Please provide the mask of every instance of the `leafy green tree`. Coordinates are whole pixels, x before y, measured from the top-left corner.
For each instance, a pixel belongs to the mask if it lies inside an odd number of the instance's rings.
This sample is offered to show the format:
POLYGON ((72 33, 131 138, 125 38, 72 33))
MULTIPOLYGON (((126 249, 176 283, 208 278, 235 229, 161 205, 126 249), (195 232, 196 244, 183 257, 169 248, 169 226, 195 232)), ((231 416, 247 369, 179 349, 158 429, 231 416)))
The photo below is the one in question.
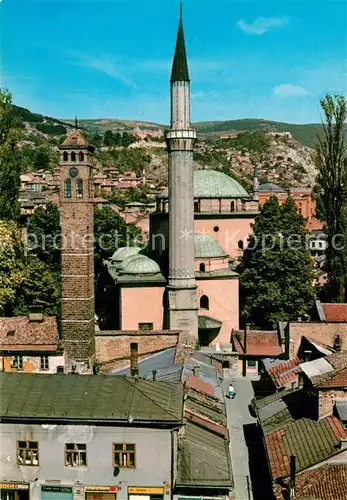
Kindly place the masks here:
POLYGON ((43 207, 38 207, 35 211, 34 215, 29 219, 27 228, 28 240, 28 245, 30 252, 38 257, 43 262, 50 266, 52 270, 59 271, 60 267, 60 232, 59 209, 56 205, 50 203, 43 207))
POLYGON ((0 219, 19 221, 20 213, 19 197, 21 165, 20 162, 20 152, 18 148, 18 142, 20 138, 20 121, 13 115, 11 94, 6 90, 0 90, 0 219))
POLYGON ((34 308, 45 314, 50 315, 59 315, 59 299, 60 295, 59 282, 51 271, 50 267, 35 256, 29 256, 25 263, 23 278, 16 290, 16 296, 12 308, 14 315, 28 315, 34 308))
POLYGON ((314 274, 314 265, 309 251, 308 238, 304 218, 298 214, 293 198, 289 197, 281 207, 276 197, 272 197, 263 206, 253 225, 252 232, 248 240, 248 246, 245 251, 238 268, 240 275, 240 294, 241 316, 243 321, 252 323, 256 327, 265 329, 274 327, 277 321, 284 321, 293 320, 300 316, 309 315, 315 296, 315 292, 313 284, 314 274))
POLYGON ((114 137, 114 145, 117 147, 122 145, 122 135, 118 132, 117 132, 114 137))
POLYGON ((104 146, 106 146, 110 147, 114 146, 114 135, 112 131, 110 130, 106 130, 104 136, 104 146))
POLYGON ((345 130, 345 122, 347 118, 347 102, 344 96, 327 94, 320 102, 324 114, 323 129, 323 134, 317 134, 318 144, 316 158, 316 164, 318 171, 317 181, 318 203, 321 217, 325 224, 325 230, 329 246, 326 253, 327 258, 325 266, 328 276, 328 281, 325 291, 325 300, 333 302, 344 302, 344 290, 347 283, 347 169, 345 130))
POLYGON ((126 133, 128 132, 123 132, 122 136, 122 140, 121 145, 125 147, 127 147, 134 142, 134 138, 133 135, 126 133))

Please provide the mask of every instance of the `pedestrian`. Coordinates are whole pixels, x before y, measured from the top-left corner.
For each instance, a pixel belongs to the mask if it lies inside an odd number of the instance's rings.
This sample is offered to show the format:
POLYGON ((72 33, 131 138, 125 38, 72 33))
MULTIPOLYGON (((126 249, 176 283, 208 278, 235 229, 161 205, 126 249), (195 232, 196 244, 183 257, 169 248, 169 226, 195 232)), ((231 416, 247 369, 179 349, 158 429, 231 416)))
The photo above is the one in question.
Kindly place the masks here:
POLYGON ((232 399, 234 398, 235 394, 235 390, 232 384, 230 382, 228 389, 229 398, 232 399))

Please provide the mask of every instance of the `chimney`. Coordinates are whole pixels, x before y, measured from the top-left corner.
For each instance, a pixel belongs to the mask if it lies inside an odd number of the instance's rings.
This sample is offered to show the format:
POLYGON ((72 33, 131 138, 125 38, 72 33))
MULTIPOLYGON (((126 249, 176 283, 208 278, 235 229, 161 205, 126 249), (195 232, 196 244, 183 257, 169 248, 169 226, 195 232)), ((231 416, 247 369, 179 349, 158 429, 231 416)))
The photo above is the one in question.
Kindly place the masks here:
POLYGON ((138 378, 139 374, 138 361, 138 343, 134 342, 130 344, 130 375, 133 377, 138 378))
POLYGON ((158 380, 157 379, 157 370, 153 370, 152 373, 153 382, 154 381, 158 380))
POLYGON ((290 498, 294 498, 295 496, 295 483, 296 463, 296 457, 293 455, 291 455, 290 458, 290 498))
POLYGON ((244 337, 244 353, 247 354, 247 339, 250 329, 250 324, 248 323, 247 322, 245 326, 244 337))
POLYGON ((341 338, 339 334, 337 334, 334 340, 334 343, 333 348, 336 352, 340 352, 342 347, 342 345, 341 338))
POLYGON ((200 367, 197 365, 198 366, 194 366, 193 369, 193 375, 198 378, 199 378, 200 371, 200 367))

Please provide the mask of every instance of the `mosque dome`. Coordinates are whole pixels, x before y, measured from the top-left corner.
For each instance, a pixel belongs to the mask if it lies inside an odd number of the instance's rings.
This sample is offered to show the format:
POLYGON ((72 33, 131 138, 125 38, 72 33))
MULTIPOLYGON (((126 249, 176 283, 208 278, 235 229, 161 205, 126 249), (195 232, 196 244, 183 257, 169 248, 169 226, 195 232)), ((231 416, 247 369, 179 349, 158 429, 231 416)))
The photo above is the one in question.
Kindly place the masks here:
POLYGON ((260 184, 259 189, 260 192, 267 192, 265 193, 272 192, 284 192, 285 190, 281 187, 277 185, 270 183, 263 183, 265 184, 260 184))
POLYGON ((121 270, 121 274, 156 274, 161 272, 159 265, 155 261, 144 255, 134 255, 126 259, 123 266, 121 270))
MULTIPOLYGON (((220 171, 212 169, 208 167, 194 169, 194 199, 231 199, 250 198, 247 192, 240 183, 233 178, 220 171)), ((168 187, 158 196, 161 198, 168 198, 168 187)))
POLYGON ((117 249, 114 253, 111 258, 112 261, 118 262, 122 262, 127 258, 131 256, 137 255, 140 251, 140 248, 135 246, 130 246, 126 247, 121 247, 117 249))
POLYGON ((210 235, 206 234, 194 233, 194 242, 195 258, 224 258, 228 256, 222 249, 217 241, 213 239, 210 235))

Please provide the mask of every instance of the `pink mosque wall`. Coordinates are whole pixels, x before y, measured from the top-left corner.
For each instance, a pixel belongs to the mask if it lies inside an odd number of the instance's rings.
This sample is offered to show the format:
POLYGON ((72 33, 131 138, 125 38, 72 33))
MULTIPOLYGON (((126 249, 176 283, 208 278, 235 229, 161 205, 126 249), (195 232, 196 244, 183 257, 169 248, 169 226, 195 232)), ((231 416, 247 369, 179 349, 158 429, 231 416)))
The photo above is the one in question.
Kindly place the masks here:
POLYGON ((217 219, 195 219, 194 232, 199 233, 208 234, 216 240, 224 251, 229 254, 231 258, 236 258, 240 256, 241 252, 238 247, 238 242, 242 240, 246 249, 247 244, 247 240, 252 231, 251 226, 254 222, 254 218, 239 218, 221 219, 215 218, 217 219), (213 230, 216 227, 220 228, 217 232, 213 230))
POLYGON ((239 329, 239 297, 238 293, 239 283, 238 277, 234 279, 216 280, 212 279, 208 280, 197 280, 198 290, 198 300, 200 305, 200 299, 202 295, 206 295, 209 299, 209 309, 199 309, 199 315, 205 315, 218 320, 222 322, 222 324, 220 332, 212 344, 218 343, 230 343, 231 333, 232 329, 239 329))
POLYGON ((121 306, 122 310, 121 327, 122 330, 139 330, 139 323, 153 323, 153 330, 163 330, 163 296, 165 288, 163 287, 144 287, 124 288, 121 289, 121 306))

